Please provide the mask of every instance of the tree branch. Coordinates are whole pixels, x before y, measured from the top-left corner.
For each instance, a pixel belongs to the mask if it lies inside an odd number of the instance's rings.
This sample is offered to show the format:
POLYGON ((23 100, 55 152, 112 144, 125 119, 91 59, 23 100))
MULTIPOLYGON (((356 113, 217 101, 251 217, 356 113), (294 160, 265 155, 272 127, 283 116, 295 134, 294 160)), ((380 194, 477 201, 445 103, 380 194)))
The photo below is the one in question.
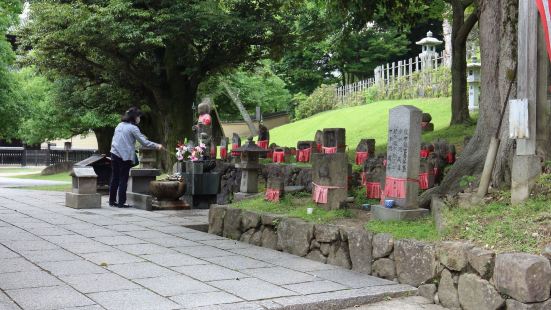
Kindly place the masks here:
POLYGON ((465 42, 469 34, 474 26, 478 21, 479 14, 479 10, 477 7, 476 9, 466 20, 460 28, 455 39, 457 41, 461 42, 465 42))

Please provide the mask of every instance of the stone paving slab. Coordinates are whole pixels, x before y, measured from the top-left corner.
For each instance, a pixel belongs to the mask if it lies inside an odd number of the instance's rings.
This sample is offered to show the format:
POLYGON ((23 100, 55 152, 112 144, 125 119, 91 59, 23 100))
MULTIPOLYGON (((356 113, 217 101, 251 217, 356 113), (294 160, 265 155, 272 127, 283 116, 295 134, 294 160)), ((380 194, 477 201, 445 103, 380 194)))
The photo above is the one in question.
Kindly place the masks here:
POLYGON ((53 309, 57 310, 146 309, 336 309, 379 300, 386 297, 411 295, 417 292, 414 288, 273 250, 258 247, 183 227, 187 223, 207 223, 208 210, 197 210, 150 212, 134 209, 120 209, 108 207, 104 196, 103 208, 83 211, 64 207, 63 193, 0 189, 0 309, 53 309))

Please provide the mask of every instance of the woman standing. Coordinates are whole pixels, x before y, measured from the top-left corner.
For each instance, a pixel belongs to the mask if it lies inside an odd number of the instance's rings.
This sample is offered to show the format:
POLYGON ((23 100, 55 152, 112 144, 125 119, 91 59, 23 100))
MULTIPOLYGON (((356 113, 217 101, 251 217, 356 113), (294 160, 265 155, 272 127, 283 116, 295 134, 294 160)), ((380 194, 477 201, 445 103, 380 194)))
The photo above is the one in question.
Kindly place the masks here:
POLYGON ((150 141, 142 134, 137 126, 140 122, 141 112, 138 108, 133 107, 126 111, 121 121, 116 128, 112 141, 111 150, 111 158, 112 174, 110 184, 110 188, 109 205, 113 207, 126 208, 131 207, 126 204, 126 196, 127 184, 129 176, 129 171, 136 161, 135 144, 137 140, 142 146, 150 148, 163 149, 162 145, 150 141), (117 200, 117 191, 118 193, 118 203, 117 200))

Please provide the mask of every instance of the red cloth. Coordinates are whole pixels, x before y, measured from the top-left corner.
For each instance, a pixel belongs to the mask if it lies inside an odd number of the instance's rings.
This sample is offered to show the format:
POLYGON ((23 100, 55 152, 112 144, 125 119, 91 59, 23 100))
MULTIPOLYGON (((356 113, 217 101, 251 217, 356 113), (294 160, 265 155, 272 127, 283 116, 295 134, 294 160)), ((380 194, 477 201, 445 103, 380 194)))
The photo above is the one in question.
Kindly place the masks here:
POLYGON ((376 199, 381 198, 381 186, 380 182, 366 182, 366 197, 370 199, 376 199))
POLYGON ((295 149, 290 149, 290 154, 292 155, 296 155, 297 154, 297 150, 295 149))
POLYGON ((274 189, 267 189, 265 195, 265 200, 266 200, 274 202, 279 202, 280 198, 280 190, 274 189))
POLYGON ((298 152, 296 157, 297 158, 297 162, 309 162, 310 160, 311 152, 311 148, 307 148, 303 149, 300 149, 296 151, 298 152))
POLYGON ((406 186, 407 182, 418 182, 418 180, 412 179, 399 178, 391 177, 386 177, 385 187, 384 194, 385 197, 396 198, 405 198, 406 196, 406 186))
POLYGON ((328 190, 331 189, 337 189, 342 187, 330 186, 326 186, 318 185, 314 183, 312 183, 313 187, 312 195, 313 201, 317 203, 326 204, 328 200, 328 190))
POLYGON ((212 159, 216 159, 217 155, 217 147, 215 145, 211 145, 210 151, 210 155, 212 159))
POLYGON ((362 165, 368 158, 368 152, 356 152, 355 161, 356 164, 358 165, 362 165))
POLYGON ((322 150, 324 154, 333 154, 337 153, 337 147, 322 147, 322 150))
POLYGON ((265 149, 268 149, 269 141, 270 140, 259 140, 257 143, 258 146, 265 149))
POLYGON ((285 162, 285 155, 284 151, 274 151, 272 157, 273 162, 276 163, 281 163, 285 162))
POLYGON ((430 154, 429 150, 421 150, 420 153, 420 157, 423 158, 428 158, 430 154))
POLYGON ((427 122, 421 122, 421 127, 424 128, 430 123, 427 122))
POLYGON ((239 145, 235 143, 233 144, 232 145, 232 150, 231 155, 234 157, 235 157, 239 156, 239 152, 234 152, 233 150, 239 148, 239 145))
POLYGON ((317 144, 316 146, 318 154, 319 153, 323 152, 322 151, 322 144, 317 144))
POLYGON ((199 116, 199 122, 205 125, 211 125, 212 121, 210 114, 204 114, 199 116))
POLYGON ((225 147, 220 147, 220 158, 222 159, 226 159, 227 157, 227 148, 225 147))
POLYGON ((387 165, 387 161, 385 158, 383 161, 383 166, 386 167, 387 165))
POLYGON ((427 172, 425 173, 420 173, 419 176, 419 188, 423 190, 424 190, 428 189, 430 184, 429 185, 430 176, 434 175, 434 173, 427 172))
POLYGON ((448 165, 449 164, 453 164, 455 161, 455 154, 454 154, 450 152, 448 152, 446 157, 448 165))

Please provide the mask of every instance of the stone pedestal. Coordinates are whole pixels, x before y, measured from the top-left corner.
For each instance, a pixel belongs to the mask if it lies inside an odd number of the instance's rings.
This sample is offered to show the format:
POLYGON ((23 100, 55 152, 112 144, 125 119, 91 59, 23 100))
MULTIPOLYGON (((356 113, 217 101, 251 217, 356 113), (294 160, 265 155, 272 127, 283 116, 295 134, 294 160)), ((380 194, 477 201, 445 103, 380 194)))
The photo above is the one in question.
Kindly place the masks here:
POLYGON ((374 206, 372 210, 374 219, 385 220, 410 219, 421 217, 428 214, 428 210, 418 208, 418 204, 419 184, 418 185, 421 140, 421 129, 422 111, 415 107, 406 105, 393 108, 389 112, 389 125, 387 153, 387 162, 384 194, 386 199, 390 199, 395 201, 395 208, 387 208, 380 206, 374 206))
POLYGON ((186 185, 186 190, 183 199, 184 203, 190 206, 194 209, 208 209, 210 205, 216 203, 216 195, 218 194, 220 186, 220 174, 217 172, 211 172, 203 173, 203 163, 197 162, 186 162, 186 172, 183 174, 186 185))
POLYGON ((348 172, 348 167, 347 154, 343 153, 327 154, 317 153, 312 155, 312 163, 313 161, 312 172, 313 194, 315 196, 315 186, 328 187, 327 194, 327 203, 318 203, 319 206, 327 210, 338 209, 344 204, 347 198, 348 172))
POLYGON ((428 216, 430 211, 427 209, 418 208, 409 210, 407 209, 387 208, 383 206, 378 205, 374 205, 371 210, 373 218, 384 221, 410 220, 417 219, 421 217, 428 216))
POLYGON ((97 193, 97 176, 92 167, 74 167, 70 174, 72 177, 72 192, 66 193, 66 206, 71 208, 80 209, 88 209, 101 208, 101 195, 97 193))
POLYGON ((97 193, 91 194, 82 194, 66 192, 66 206, 71 208, 78 209, 92 209, 101 208, 101 195, 97 193))
POLYGON ((156 177, 160 175, 160 169, 144 168, 132 168, 130 172, 128 185, 127 198, 128 203, 136 208, 151 211, 153 208, 152 203, 153 199, 150 194, 149 187, 150 182, 156 180, 156 177))

